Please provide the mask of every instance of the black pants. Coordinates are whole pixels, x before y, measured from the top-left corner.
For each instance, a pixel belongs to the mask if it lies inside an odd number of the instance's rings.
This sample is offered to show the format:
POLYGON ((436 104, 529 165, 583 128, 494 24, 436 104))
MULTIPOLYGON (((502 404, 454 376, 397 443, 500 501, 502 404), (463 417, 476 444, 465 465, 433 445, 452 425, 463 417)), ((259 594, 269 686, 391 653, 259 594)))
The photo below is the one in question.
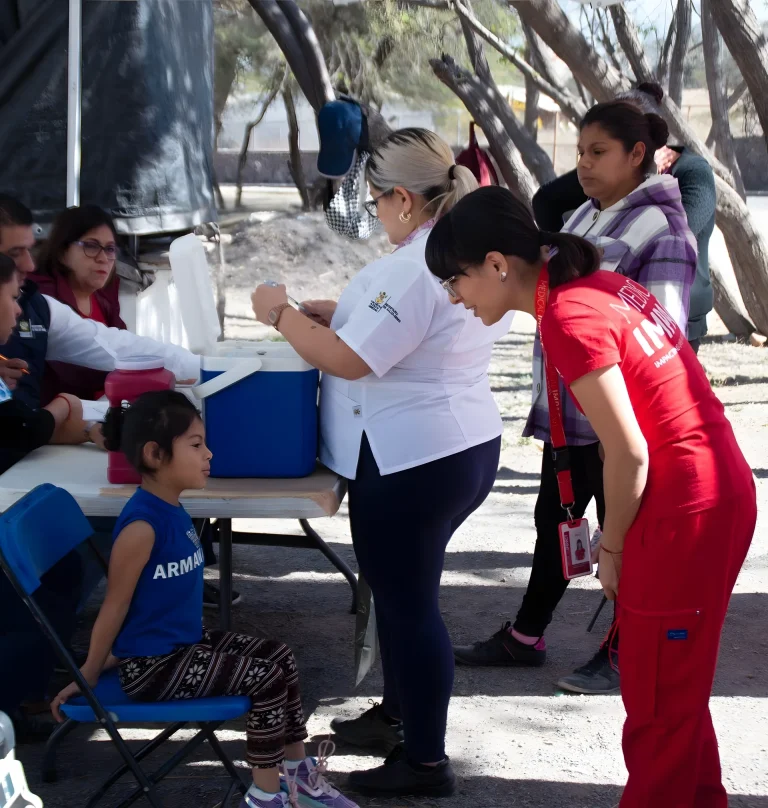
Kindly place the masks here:
MULTIPOLYGON (((0 570, 0 710, 7 713, 15 711, 23 701, 43 700, 57 658, 52 646, 34 618, 4 573, 0 570)), ((66 555, 41 577, 41 585, 33 596, 64 643, 69 643, 75 628, 77 609, 81 594, 82 562, 77 552, 73 551, 66 555)))
POLYGON ((381 475, 367 439, 363 437, 356 479, 349 482, 349 511, 352 539, 361 572, 370 586, 374 599, 385 684, 383 706, 387 713, 403 720, 407 755, 417 763, 432 763, 443 759, 448 706, 453 685, 454 661, 451 642, 439 609, 439 591, 446 547, 454 531, 485 500, 495 481, 500 451, 500 438, 435 461, 390 475, 381 475))
MULTIPOLYGON (((535 508, 535 523, 537 536, 531 573, 527 590, 513 628, 521 633, 530 636, 542 636, 552 619, 554 611, 566 590, 569 582, 563 577, 559 533, 559 524, 566 518, 561 506, 556 474, 550 444, 544 444, 539 494, 535 508)), ((598 453, 598 442, 590 445, 569 447, 571 471, 576 504, 572 511, 575 517, 582 517, 594 496, 597 507, 598 521, 602 525, 605 513, 603 482, 603 465, 598 453)))

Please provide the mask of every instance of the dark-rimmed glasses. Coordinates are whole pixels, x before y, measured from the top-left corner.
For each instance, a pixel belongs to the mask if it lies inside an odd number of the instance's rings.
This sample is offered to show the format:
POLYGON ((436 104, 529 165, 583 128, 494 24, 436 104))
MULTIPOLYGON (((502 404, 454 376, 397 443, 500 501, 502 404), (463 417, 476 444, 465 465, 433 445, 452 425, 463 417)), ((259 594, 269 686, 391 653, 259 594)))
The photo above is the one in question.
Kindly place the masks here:
POLYGON ((105 246, 96 241, 75 241, 74 244, 81 247, 85 256, 96 260, 102 251, 107 259, 112 260, 116 258, 118 251, 117 246, 113 244, 105 246))
POLYGON ((373 218, 378 218, 378 205, 380 200, 384 197, 391 195, 394 191, 386 191, 377 197, 367 201, 364 203, 364 207, 367 213, 373 218))

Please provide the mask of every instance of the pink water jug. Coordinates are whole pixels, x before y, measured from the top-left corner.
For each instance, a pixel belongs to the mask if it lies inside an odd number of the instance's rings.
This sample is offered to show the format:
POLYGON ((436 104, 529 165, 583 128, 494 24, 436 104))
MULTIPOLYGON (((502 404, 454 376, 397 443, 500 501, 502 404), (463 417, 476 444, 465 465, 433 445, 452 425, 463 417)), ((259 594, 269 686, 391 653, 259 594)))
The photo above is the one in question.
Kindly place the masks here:
MULTIPOLYGON (((164 367, 164 360, 160 357, 143 356, 145 357, 127 357, 116 362, 116 369, 108 374, 105 383, 105 393, 111 407, 120 407, 124 401, 131 404, 142 394, 153 391, 175 389, 175 376, 164 367)), ((141 480, 139 475, 122 452, 108 452, 108 482, 115 484, 139 484, 141 480)))

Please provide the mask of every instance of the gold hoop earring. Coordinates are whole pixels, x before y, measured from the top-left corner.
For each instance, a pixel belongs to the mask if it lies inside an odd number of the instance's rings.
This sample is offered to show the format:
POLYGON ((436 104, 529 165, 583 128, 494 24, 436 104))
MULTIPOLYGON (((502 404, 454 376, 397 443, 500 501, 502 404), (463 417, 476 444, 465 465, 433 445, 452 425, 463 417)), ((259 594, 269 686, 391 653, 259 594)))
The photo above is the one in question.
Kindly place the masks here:
POLYGON ((401 223, 405 224, 409 223, 412 217, 412 215, 409 211, 409 213, 400 212, 399 219, 401 223))
POLYGON ((505 282, 507 277, 507 272, 501 272, 500 277, 501 282, 505 282))

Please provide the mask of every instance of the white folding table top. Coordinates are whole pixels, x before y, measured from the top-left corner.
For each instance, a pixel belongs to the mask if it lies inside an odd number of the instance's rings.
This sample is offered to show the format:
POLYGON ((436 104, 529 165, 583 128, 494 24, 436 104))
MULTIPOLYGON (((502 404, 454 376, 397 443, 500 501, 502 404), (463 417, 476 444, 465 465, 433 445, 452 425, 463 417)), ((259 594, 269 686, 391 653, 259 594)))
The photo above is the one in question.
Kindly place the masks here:
MULTIPOLYGON (((192 518, 278 518, 307 519, 331 516, 337 512, 346 490, 346 481, 321 465, 310 477, 295 479, 210 479, 206 489, 185 492, 181 502, 192 518)), ((87 516, 117 516, 137 488, 131 485, 112 485, 107 482, 107 454, 89 443, 81 446, 45 446, 33 452, 0 476, 0 512, 6 510, 37 485, 48 482, 69 491, 87 516)))

